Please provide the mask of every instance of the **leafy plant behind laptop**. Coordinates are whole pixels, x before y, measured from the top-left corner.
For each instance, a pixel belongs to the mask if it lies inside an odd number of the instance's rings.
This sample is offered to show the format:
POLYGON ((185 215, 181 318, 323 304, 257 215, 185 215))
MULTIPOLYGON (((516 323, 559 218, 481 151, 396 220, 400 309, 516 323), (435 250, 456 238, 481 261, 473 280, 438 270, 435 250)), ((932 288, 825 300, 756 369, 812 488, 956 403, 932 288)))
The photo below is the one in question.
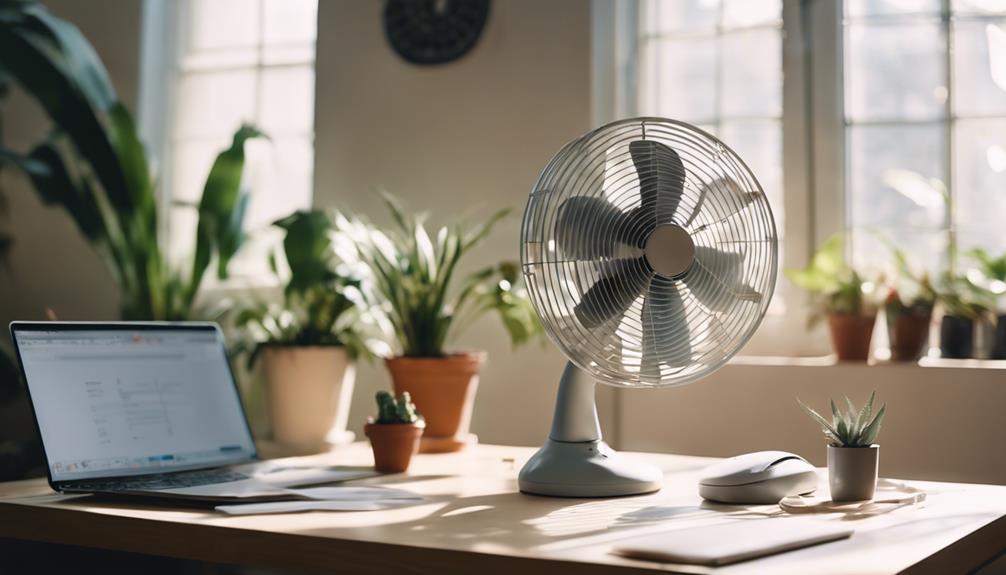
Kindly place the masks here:
POLYGON ((231 146, 218 155, 207 178, 200 203, 194 207, 199 213, 194 253, 187 270, 169 264, 159 243, 158 204, 146 154, 130 113, 120 101, 95 50, 75 26, 50 14, 37 2, 0 2, 0 76, 12 79, 42 107, 54 125, 49 135, 26 154, 0 147, 0 160, 15 164, 28 176, 44 204, 63 206, 85 238, 103 258, 122 291, 122 316, 127 319, 181 320, 193 317, 195 300, 205 274, 215 260, 218 277, 225 279, 229 262, 244 241, 243 222, 249 196, 240 189, 246 140, 263 136, 255 127, 244 125, 234 134, 231 146))
POLYGON ((270 253, 270 266, 275 274, 286 278, 282 304, 258 302, 247 307, 238 314, 236 322, 253 341, 249 364, 254 362, 262 345, 314 346, 344 346, 353 358, 368 351, 359 327, 364 322, 366 305, 359 282, 336 257, 332 247, 333 222, 323 210, 297 212, 273 224, 285 231, 282 254, 270 253), (285 269, 281 269, 281 261, 285 261, 285 269))
POLYGON ((800 406, 821 426, 825 436, 831 446, 836 447, 867 447, 873 444, 880 431, 886 411, 886 403, 877 413, 873 415, 873 407, 876 395, 874 390, 864 406, 858 410, 849 398, 845 397, 847 411, 843 414, 837 407, 833 399, 830 403, 832 417, 830 421, 798 399, 800 406))

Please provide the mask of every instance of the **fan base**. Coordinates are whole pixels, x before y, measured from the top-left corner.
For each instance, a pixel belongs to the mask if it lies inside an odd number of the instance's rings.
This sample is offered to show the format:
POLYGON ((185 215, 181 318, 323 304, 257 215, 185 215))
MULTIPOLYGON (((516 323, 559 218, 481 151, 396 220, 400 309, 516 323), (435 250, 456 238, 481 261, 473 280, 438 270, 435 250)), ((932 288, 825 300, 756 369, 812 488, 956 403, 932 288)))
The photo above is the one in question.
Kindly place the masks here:
POLYGON ((662 488, 663 475, 659 468, 624 457, 600 440, 587 442, 561 442, 550 439, 525 465, 519 475, 519 490, 531 494, 562 497, 609 497, 642 494, 658 491, 662 488))

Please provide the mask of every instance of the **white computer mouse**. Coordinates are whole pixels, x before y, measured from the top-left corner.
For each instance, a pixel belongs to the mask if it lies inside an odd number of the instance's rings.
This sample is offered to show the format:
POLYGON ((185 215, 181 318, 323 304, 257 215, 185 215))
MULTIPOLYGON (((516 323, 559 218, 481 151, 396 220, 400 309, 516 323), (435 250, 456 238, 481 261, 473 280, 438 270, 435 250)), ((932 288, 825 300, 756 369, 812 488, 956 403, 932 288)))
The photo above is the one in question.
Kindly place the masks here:
POLYGON ((736 456, 713 465, 705 470, 699 483, 699 493, 705 499, 717 502, 747 504, 775 504, 786 496, 807 494, 816 490, 818 479, 814 466, 796 454, 780 451, 762 451, 736 456))

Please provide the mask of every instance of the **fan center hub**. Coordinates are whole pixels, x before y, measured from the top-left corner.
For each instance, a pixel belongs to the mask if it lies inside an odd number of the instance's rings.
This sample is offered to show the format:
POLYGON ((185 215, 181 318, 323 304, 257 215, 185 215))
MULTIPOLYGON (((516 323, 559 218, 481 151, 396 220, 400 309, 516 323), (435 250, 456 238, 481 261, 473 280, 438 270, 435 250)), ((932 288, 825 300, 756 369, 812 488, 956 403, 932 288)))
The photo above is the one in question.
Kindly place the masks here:
POLYGON ((644 249, 644 254, 651 268, 660 275, 671 278, 679 277, 689 270, 695 258, 695 245, 689 233, 680 226, 673 224, 664 224, 656 227, 647 240, 644 249))

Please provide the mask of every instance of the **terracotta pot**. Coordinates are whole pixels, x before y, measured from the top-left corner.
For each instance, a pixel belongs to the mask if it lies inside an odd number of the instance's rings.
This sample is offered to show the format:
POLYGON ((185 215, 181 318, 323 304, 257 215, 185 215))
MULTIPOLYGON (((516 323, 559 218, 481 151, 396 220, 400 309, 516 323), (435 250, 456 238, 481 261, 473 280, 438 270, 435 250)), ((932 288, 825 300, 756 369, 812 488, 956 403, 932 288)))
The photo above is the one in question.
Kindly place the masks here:
POLYGON ((436 358, 395 357, 385 361, 392 377, 395 394, 409 393, 419 412, 425 418, 426 428, 419 451, 427 453, 458 451, 467 446, 471 419, 479 378, 479 371, 486 358, 486 353, 468 353, 436 358))
POLYGON ((849 314, 829 314, 828 319, 833 347, 840 361, 868 361, 871 339, 876 319, 875 315, 865 316, 849 314))
POLYGON ((328 448, 328 441, 341 443, 351 441, 354 437, 346 428, 355 378, 355 368, 344 348, 333 346, 265 346, 262 350, 262 359, 266 380, 266 399, 274 440, 278 443, 304 450, 322 450, 328 448))
POLYGON ((941 357, 962 359, 971 358, 974 353, 974 339, 975 323, 973 319, 962 316, 944 315, 941 321, 940 330, 940 343, 941 357))
POLYGON ((874 495, 878 476, 879 452, 879 445, 873 445, 866 447, 835 447, 828 445, 828 456, 829 484, 832 500, 837 502, 848 501, 862 501, 872 499, 874 495))
POLYGON ((365 425, 364 430, 365 434, 370 440, 372 447, 376 469, 381 472, 394 473, 403 472, 407 470, 414 455, 419 451, 420 441, 423 434, 423 421, 411 424, 400 423, 394 424, 385 424, 369 423, 365 425))
POLYGON ((931 312, 924 315, 920 313, 903 313, 892 317, 888 315, 887 324, 891 357, 895 361, 917 361, 924 353, 928 339, 931 316, 931 312))

